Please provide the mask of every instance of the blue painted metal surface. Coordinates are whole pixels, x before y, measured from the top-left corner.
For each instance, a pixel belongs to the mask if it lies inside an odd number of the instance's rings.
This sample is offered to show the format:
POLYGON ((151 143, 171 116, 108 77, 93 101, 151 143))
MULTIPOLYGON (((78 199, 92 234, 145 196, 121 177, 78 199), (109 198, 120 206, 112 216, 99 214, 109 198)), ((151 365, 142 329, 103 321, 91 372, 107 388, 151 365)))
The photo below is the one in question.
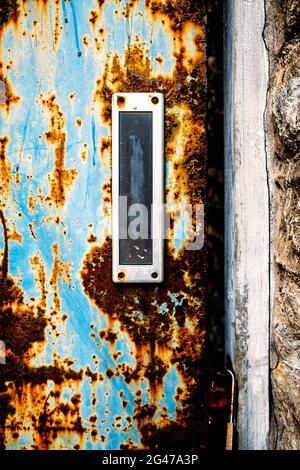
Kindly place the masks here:
MULTIPOLYGON (((176 221, 171 229, 166 266, 170 278, 161 287, 129 290, 111 285, 111 268, 108 236, 110 232, 110 98, 114 91, 162 91, 166 98, 166 197, 169 207, 178 202, 202 203, 205 196, 205 43, 203 6, 194 2, 106 1, 83 0, 37 1, 9 2, 1 24, 0 120, 1 222, 1 339, 6 345, 6 364, 0 365, 1 445, 7 449, 35 448, 106 449, 154 447, 195 434, 196 410, 201 408, 201 362, 203 354, 205 306, 205 252, 187 254, 183 249, 185 241, 178 231, 181 221, 176 221)), ((185 219, 185 232, 189 221, 185 219)))

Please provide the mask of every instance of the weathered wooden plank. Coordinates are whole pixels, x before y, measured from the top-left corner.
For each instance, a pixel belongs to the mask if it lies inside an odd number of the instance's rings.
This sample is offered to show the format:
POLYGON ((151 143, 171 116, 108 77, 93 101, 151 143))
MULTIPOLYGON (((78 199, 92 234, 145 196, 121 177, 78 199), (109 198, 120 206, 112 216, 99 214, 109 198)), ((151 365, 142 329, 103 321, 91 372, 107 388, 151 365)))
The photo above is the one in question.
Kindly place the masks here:
POLYGON ((238 415, 239 449, 267 449, 269 430, 269 319, 270 315, 269 236, 269 201, 267 161, 264 130, 264 116, 268 79, 268 62, 263 38, 264 18, 264 2, 260 0, 248 1, 237 0, 233 2, 226 2, 225 13, 225 206, 225 231, 226 235, 225 250, 226 292, 226 350, 232 361, 238 384, 238 415))

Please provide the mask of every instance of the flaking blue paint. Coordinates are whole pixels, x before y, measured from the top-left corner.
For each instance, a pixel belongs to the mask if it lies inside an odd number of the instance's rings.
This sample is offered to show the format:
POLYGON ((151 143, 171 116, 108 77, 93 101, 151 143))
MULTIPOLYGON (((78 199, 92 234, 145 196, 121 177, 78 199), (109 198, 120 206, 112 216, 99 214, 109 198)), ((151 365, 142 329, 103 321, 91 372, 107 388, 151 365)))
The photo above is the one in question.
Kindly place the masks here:
MULTIPOLYGON (((88 224, 92 223, 99 244, 103 241, 106 222, 101 212, 102 185, 110 178, 110 169, 101 162, 99 151, 99 138, 109 136, 111 130, 102 124, 93 98, 96 87, 96 80, 102 75, 107 54, 117 53, 123 61, 128 42, 138 33, 141 41, 148 44, 150 58, 155 71, 163 70, 164 75, 171 74, 175 61, 171 54, 170 38, 165 34, 161 25, 149 20, 149 12, 144 12, 143 1, 136 7, 146 14, 142 17, 132 15, 128 21, 120 15, 115 16, 116 2, 108 1, 103 5, 102 20, 107 40, 100 53, 96 53, 94 46, 84 47, 81 40, 84 35, 94 36, 89 21, 90 11, 98 6, 93 0, 62 2, 60 22, 63 28, 59 35, 58 46, 49 41, 55 14, 53 5, 49 5, 51 14, 45 16, 32 0, 27 3, 28 17, 21 16, 19 28, 28 31, 24 40, 10 26, 4 33, 2 43, 3 62, 13 59, 13 67, 8 76, 15 92, 21 99, 17 105, 13 105, 8 116, 1 115, 1 135, 9 135, 10 141, 7 150, 7 158, 11 161, 14 174, 19 167, 20 183, 12 182, 10 201, 5 213, 9 226, 15 220, 17 231, 23 236, 22 245, 12 240, 9 245, 9 272, 15 279, 21 274, 21 284, 27 303, 32 303, 31 298, 41 295, 35 281, 36 274, 31 270, 30 259, 38 252, 43 262, 48 282, 47 313, 54 309, 53 296, 49 284, 54 258, 51 248, 55 242, 58 246, 59 260, 70 264, 71 284, 64 284, 60 278, 57 287, 61 303, 60 317, 65 311, 68 317, 64 325, 59 322, 60 336, 56 339, 51 332, 50 326, 46 328, 46 343, 44 351, 31 363, 36 366, 52 363, 54 350, 63 359, 67 357, 75 361, 72 368, 78 371, 87 367, 104 375, 104 382, 96 384, 97 404, 92 407, 90 378, 84 376, 80 388, 82 402, 81 411, 84 426, 89 427, 88 417, 96 411, 98 418, 98 432, 106 436, 105 444, 93 442, 88 435, 84 438, 83 448, 117 448, 130 437, 135 445, 140 445, 140 437, 135 420, 131 430, 125 433, 112 427, 115 416, 120 415, 125 423, 125 415, 134 415, 135 384, 125 384, 122 375, 108 379, 105 374, 108 367, 115 370, 115 364, 123 362, 134 366, 135 360, 131 352, 132 347, 126 335, 121 333, 114 349, 122 351, 122 357, 115 361, 112 357, 112 349, 108 342, 90 338, 91 323, 95 324, 94 332, 107 328, 107 320, 84 294, 79 274, 84 257, 90 246, 86 241, 89 233, 88 224), (53 147, 44 138, 50 124, 48 114, 41 104, 41 96, 46 98, 52 93, 65 118, 66 147, 65 168, 75 167, 78 174, 72 187, 66 192, 66 202, 63 208, 48 207, 47 203, 41 204, 38 198, 34 215, 29 212, 27 202, 31 189, 36 196, 39 186, 45 195, 49 194, 48 174, 52 172, 54 163, 53 147), (61 224, 57 227, 54 222, 43 223, 41 217, 60 216, 61 224), (89 151, 87 160, 83 161, 80 155, 84 142, 88 144, 89 151), (124 390, 124 399, 130 401, 127 409, 123 411, 119 394, 120 390, 124 390), (31 37, 34 19, 38 20, 38 40, 31 37), (164 58, 163 66, 154 61, 158 54, 164 58), (93 353, 97 356, 99 363, 97 370, 92 359, 93 353), (28 226, 31 222, 36 238, 32 238, 28 226), (74 121, 79 118, 83 121, 80 130, 74 121), (109 415, 104 414, 106 400, 109 404, 109 415), (71 103, 69 96, 72 92, 77 93, 71 103), (100 424, 103 415, 107 421, 105 425, 100 424), (62 234, 65 227, 67 235, 62 234)), ((164 396, 158 404, 167 407, 170 417, 175 418, 176 403, 173 397, 181 382, 174 365, 170 367, 164 381, 164 396)), ((16 441, 7 444, 7 448, 31 447, 32 435, 24 431, 16 441)), ((140 385, 142 392, 142 403, 149 403, 148 383, 146 379, 140 385)), ((70 448, 78 441, 69 435, 59 437, 70 448)), ((68 401, 73 392, 64 390, 63 400, 68 401)), ((117 7, 119 12, 126 6, 123 0, 117 7)), ((164 314, 165 304, 159 310, 164 314)), ((49 390, 54 385, 49 382, 49 390)))

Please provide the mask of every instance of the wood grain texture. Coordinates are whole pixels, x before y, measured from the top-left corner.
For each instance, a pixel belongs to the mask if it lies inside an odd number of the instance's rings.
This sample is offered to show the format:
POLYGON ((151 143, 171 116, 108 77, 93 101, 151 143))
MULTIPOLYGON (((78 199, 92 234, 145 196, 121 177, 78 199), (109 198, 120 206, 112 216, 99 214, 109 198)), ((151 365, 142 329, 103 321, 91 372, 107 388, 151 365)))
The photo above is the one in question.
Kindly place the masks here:
POLYGON ((240 449, 268 449, 269 445, 269 321, 270 317, 269 206, 268 166, 265 146, 264 117, 268 80, 268 61, 263 36, 263 32, 265 17, 264 2, 260 0, 246 1, 237 0, 226 2, 225 11, 225 217, 226 333, 226 350, 232 362, 238 385, 238 410, 237 423, 240 449))

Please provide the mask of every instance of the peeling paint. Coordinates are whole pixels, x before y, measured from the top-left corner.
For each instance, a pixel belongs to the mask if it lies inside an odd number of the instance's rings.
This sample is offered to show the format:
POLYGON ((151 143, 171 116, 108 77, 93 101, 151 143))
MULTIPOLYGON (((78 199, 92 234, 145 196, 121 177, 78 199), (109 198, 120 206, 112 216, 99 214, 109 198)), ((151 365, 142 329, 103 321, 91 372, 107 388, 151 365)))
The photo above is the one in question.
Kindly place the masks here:
POLYGON ((178 203, 201 204, 206 200, 206 145, 205 122, 206 100, 205 39, 205 13, 203 3, 184 0, 170 1, 85 1, 82 8, 73 1, 36 1, 7 2, 7 9, 0 11, 0 85, 0 111, 3 124, 0 141, 1 200, 0 215, 3 235, 0 239, 0 339, 6 342, 7 363, 0 366, 0 446, 7 449, 112 449, 162 448, 170 446, 202 448, 206 446, 207 411, 205 407, 205 372, 206 250, 184 251, 185 240, 175 243, 174 237, 177 221, 174 205, 178 203), (166 242, 165 280, 161 286, 114 285, 111 278, 110 206, 111 202, 111 100, 113 92, 162 92, 165 97, 166 199, 171 215, 171 239, 166 242))

